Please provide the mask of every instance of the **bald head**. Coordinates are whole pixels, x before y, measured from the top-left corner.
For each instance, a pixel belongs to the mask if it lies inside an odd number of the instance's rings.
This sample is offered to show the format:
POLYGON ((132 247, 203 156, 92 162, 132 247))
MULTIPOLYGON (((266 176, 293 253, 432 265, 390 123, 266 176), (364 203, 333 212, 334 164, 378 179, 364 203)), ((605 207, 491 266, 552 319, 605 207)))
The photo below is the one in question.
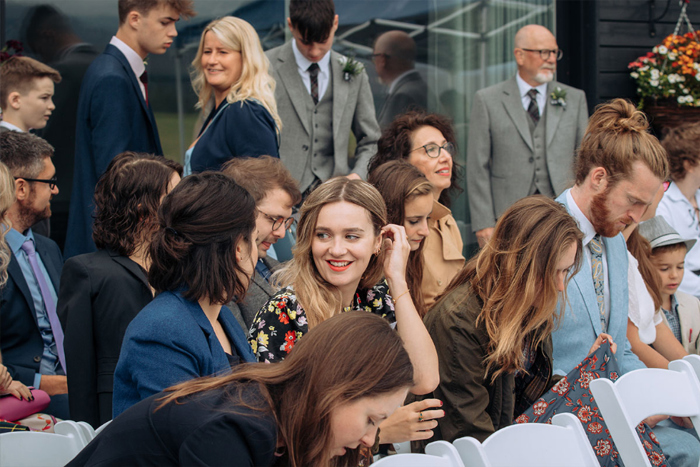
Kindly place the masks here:
POLYGON ((537 44, 544 42, 549 42, 554 41, 556 44, 556 40, 551 32, 546 28, 540 25, 532 24, 523 27, 515 34, 514 43, 515 48, 527 48, 536 49, 540 48, 537 44))
POLYGON ((527 25, 522 28, 516 33, 514 42, 515 44, 514 54, 518 68, 518 73, 523 80, 531 86, 536 87, 552 80, 556 71, 557 53, 558 47, 556 39, 548 29, 539 25, 527 25), (540 51, 550 51, 549 53, 544 52, 545 59, 540 51))
POLYGON ((375 60, 378 75, 384 82, 389 82, 403 73, 414 68, 416 56, 416 44, 412 37, 403 31, 396 30, 389 31, 379 36, 375 42, 374 50, 374 54, 382 54, 379 60, 375 60))

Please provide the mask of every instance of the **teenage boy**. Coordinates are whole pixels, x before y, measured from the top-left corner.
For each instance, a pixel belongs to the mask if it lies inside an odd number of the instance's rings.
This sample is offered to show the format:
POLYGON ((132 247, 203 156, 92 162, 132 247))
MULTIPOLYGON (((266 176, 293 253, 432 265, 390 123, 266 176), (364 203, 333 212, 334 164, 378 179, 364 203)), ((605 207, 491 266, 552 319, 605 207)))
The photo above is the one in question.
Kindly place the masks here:
POLYGON ((684 240, 668 223, 663 216, 657 216, 639 225, 640 233, 651 243, 652 251, 651 260, 659 274, 661 281, 662 308, 665 320, 672 332, 688 353, 698 354, 700 349, 700 300, 694 296, 677 290, 684 276, 685 256, 696 243, 695 239, 684 240))
POLYGON ((78 106, 78 118, 76 126, 75 166, 65 253, 66 257, 96 251, 92 238, 93 195, 97 181, 115 156, 127 150, 163 155, 154 117, 148 98, 148 79, 144 61, 149 54, 164 54, 172 44, 177 34, 175 24, 181 16, 188 17, 193 16, 192 0, 118 0, 119 28, 103 53, 94 60, 83 78, 78 106))
POLYGON ((373 100, 366 72, 359 65, 353 67, 347 64, 349 59, 331 50, 338 23, 332 0, 291 0, 289 7, 290 17, 286 19, 293 37, 292 41, 267 52, 271 67, 271 73, 277 83, 275 95, 282 124, 279 153, 282 161, 299 183, 304 198, 316 187, 333 176, 348 176, 352 178, 366 178, 369 159, 376 153, 380 130, 376 120, 373 100), (357 142, 353 166, 348 156, 349 135, 352 131, 357 142))

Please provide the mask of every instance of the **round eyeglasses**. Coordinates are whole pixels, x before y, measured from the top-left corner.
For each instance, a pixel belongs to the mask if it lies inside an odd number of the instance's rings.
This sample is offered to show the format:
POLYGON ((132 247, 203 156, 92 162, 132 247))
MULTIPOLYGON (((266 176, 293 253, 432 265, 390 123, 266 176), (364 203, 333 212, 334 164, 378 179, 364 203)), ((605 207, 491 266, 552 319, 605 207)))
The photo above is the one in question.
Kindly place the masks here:
POLYGON ((535 52, 540 54, 541 59, 545 61, 548 60, 551 54, 554 54, 557 61, 563 57, 563 51, 560 49, 532 49, 522 48, 522 50, 535 53, 535 52))
POLYGON ((448 142, 441 146, 440 146, 435 143, 431 143, 421 146, 410 151, 411 152, 421 149, 424 149, 429 158, 438 158, 442 150, 445 150, 447 154, 451 157, 455 152, 455 147, 453 143, 448 142))
POLYGON ((262 214, 272 223, 272 231, 279 229, 283 224, 286 230, 290 229, 293 224, 295 220, 293 217, 284 218, 283 216, 275 217, 258 210, 262 214))

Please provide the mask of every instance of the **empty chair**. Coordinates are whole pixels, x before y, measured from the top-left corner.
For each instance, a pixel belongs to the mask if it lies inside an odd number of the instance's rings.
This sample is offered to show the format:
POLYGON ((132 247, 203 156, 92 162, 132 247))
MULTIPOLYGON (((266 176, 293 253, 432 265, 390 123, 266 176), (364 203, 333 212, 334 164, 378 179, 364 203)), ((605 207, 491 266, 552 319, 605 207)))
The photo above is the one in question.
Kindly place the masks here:
POLYGON ((96 436, 100 433, 110 424, 112 420, 109 420, 103 424, 95 430, 95 436, 96 436))
POLYGON ((385 457, 372 464, 373 467, 462 467, 462 465, 455 465, 447 458, 439 457, 426 454, 419 454, 412 453, 408 454, 398 454, 385 457))
POLYGON ((635 428, 640 422, 649 416, 661 414, 690 417, 695 427, 696 433, 700 427, 700 382, 691 364, 685 360, 677 360, 670 363, 668 370, 651 368, 635 370, 620 377, 615 383, 603 378, 591 381, 590 388, 617 448, 623 462, 630 466, 651 466, 635 428))
POLYGON ((500 429, 487 438, 483 444, 473 437, 465 437, 455 440, 454 444, 464 465, 471 467, 558 467, 565 465, 572 467, 596 467, 600 465, 591 447, 588 439, 578 418, 571 413, 561 413, 552 417, 552 424, 534 423, 517 424, 500 429))
POLYGON ((462 461, 458 451, 454 445, 446 441, 436 441, 427 445, 425 449, 426 454, 449 460, 450 464, 455 467, 464 467, 465 464, 462 461))
POLYGON ((0 434, 0 466, 25 467, 63 467, 78 454, 87 443, 83 430, 75 421, 62 421, 55 425, 55 433, 31 432, 27 431, 6 433, 0 434))
POLYGON ((688 355, 683 358, 684 360, 689 362, 690 363, 699 379, 700 379, 700 355, 693 354, 689 354, 691 355, 688 355))

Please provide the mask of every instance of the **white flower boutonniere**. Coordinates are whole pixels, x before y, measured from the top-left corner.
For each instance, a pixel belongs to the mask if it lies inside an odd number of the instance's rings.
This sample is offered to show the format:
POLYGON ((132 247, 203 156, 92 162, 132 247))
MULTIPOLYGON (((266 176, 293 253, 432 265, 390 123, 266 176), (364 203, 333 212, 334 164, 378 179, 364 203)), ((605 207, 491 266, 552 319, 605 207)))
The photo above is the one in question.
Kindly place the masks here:
POLYGON ((557 86, 554 91, 550 94, 551 100, 552 98, 551 104, 555 106, 560 106, 565 109, 566 107, 566 91, 561 88, 562 87, 557 86))
POLYGON ((349 57, 341 56, 339 59, 340 64, 343 66, 342 71, 344 80, 347 82, 351 81, 352 77, 359 75, 363 71, 364 67, 361 63, 354 59, 354 57, 349 57))

